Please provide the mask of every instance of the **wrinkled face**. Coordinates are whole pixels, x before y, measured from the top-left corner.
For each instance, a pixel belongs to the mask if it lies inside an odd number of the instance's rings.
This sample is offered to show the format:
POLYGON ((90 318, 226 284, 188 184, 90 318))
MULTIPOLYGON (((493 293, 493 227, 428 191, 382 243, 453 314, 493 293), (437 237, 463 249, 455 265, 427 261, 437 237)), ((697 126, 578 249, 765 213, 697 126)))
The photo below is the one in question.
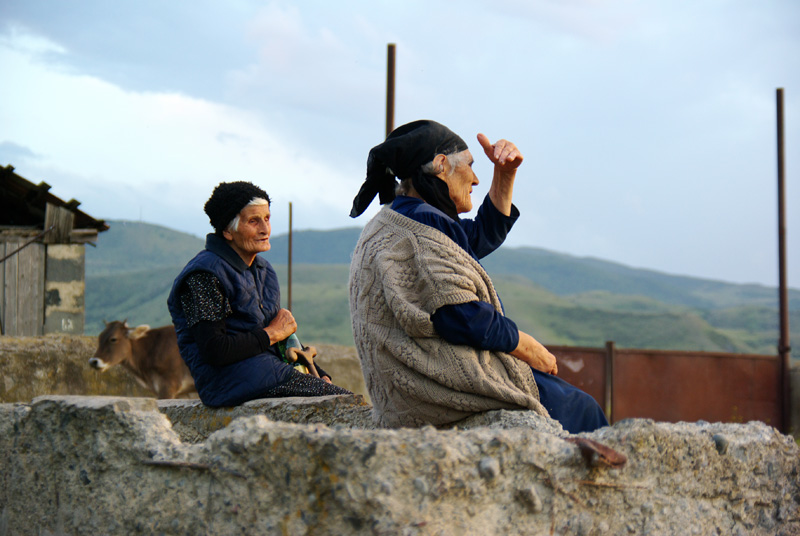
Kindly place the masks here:
POLYGON ((450 196, 454 203, 458 213, 464 213, 472 210, 472 202, 471 198, 472 188, 479 183, 478 179, 472 169, 472 165, 474 160, 469 150, 464 150, 459 156, 456 166, 452 173, 445 173, 440 176, 448 185, 450 196))
POLYGON ((223 235, 229 245, 235 250, 249 267, 258 253, 268 251, 271 246, 269 239, 271 234, 270 213, 270 205, 247 205, 239 214, 239 222, 237 231, 224 230, 223 235))

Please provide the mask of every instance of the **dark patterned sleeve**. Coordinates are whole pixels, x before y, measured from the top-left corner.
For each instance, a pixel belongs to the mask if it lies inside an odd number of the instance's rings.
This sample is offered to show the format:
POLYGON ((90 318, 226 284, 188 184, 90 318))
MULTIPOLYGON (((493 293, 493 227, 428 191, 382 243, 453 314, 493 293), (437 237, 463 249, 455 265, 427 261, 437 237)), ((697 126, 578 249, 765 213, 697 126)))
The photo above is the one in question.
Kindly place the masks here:
POLYGON ((180 296, 181 303, 187 323, 190 328, 201 321, 214 321, 223 320, 232 313, 229 301, 223 292, 221 283, 217 277, 207 272, 194 272, 186 277, 180 296))
POLYGON ((252 332, 229 334, 226 328, 225 319, 232 314, 232 309, 218 278, 212 274, 205 272, 196 272, 187 276, 179 294, 184 313, 202 359, 211 365, 220 366, 228 365, 267 351, 270 346, 269 337, 263 329, 256 329, 252 332))

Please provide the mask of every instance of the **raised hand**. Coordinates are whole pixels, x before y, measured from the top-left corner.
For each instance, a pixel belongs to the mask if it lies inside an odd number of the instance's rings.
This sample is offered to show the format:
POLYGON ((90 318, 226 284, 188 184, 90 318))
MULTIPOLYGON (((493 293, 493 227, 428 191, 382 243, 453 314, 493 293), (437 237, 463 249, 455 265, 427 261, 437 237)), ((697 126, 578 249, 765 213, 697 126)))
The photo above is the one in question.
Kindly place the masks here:
POLYGON ((516 170, 523 161, 523 156, 514 144, 508 140, 502 139, 493 144, 486 135, 479 133, 477 138, 486 155, 494 165, 504 171, 516 170))

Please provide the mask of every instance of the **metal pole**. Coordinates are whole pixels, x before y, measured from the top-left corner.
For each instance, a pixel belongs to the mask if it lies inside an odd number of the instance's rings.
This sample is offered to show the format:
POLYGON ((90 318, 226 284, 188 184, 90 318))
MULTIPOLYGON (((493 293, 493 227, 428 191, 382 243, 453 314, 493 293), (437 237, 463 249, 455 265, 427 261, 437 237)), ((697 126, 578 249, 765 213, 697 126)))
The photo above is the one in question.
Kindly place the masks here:
POLYGON ((395 90, 395 44, 389 43, 387 50, 387 92, 386 115, 386 136, 388 136, 394 128, 394 112, 395 90))
POLYGON ((776 92, 777 111, 778 205, 779 276, 779 306, 780 338, 778 348, 781 363, 782 395, 782 431, 787 434, 791 425, 790 366, 790 338, 787 275, 786 234, 785 201, 785 168, 784 145, 784 119, 783 88, 778 88, 776 92))
POLYGON ((292 263, 293 249, 292 218, 292 202, 289 202, 289 222, 288 245, 288 287, 287 308, 290 312, 292 308, 292 263))
POLYGON ((606 344, 605 363, 606 367, 605 388, 604 405, 604 410, 609 423, 613 424, 612 418, 613 408, 613 394, 614 390, 613 367, 615 356, 615 343, 612 341, 607 341, 606 344))

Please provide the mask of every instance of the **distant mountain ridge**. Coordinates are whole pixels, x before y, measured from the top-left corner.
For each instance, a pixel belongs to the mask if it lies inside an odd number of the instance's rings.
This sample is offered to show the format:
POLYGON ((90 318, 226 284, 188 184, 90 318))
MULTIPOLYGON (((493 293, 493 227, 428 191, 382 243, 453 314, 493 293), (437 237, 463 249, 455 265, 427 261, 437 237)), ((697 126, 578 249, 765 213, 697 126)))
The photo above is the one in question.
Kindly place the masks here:
MULTIPOLYGON (((537 333, 545 343, 601 346, 607 339, 629 347, 733 351, 753 353, 773 353, 777 338, 777 289, 756 285, 742 285, 632 268, 616 263, 593 258, 583 258, 531 247, 501 248, 482 261, 499 289, 507 313, 522 329, 537 333)), ((100 234, 96 248, 87 248, 86 333, 101 331, 103 320, 128 318, 132 323, 168 324, 165 300, 173 279, 188 260, 204 247, 204 238, 143 222, 109 221, 110 230, 100 234)), ((306 230, 293 232, 293 312, 312 337, 326 336, 321 342, 352 344, 346 286, 350 256, 362 229, 356 227, 326 231, 306 230)), ((263 255, 274 265, 282 280, 283 297, 287 299, 286 274, 288 235, 273 236, 271 250, 263 255)), ((792 323, 796 332, 800 321, 800 291, 791 289, 792 323)))
MULTIPOLYGON (((754 284, 737 284, 685 276, 671 275, 653 270, 632 268, 618 263, 589 257, 578 257, 537 248, 523 247, 519 248, 501 248, 483 261, 488 272, 498 274, 516 274, 521 275, 559 295, 569 295, 594 291, 602 291, 618 294, 646 296, 669 304, 700 308, 722 308, 745 304, 777 307, 778 295, 775 288, 754 284)), ((792 290, 794 300, 800 298, 800 290, 792 290)))

